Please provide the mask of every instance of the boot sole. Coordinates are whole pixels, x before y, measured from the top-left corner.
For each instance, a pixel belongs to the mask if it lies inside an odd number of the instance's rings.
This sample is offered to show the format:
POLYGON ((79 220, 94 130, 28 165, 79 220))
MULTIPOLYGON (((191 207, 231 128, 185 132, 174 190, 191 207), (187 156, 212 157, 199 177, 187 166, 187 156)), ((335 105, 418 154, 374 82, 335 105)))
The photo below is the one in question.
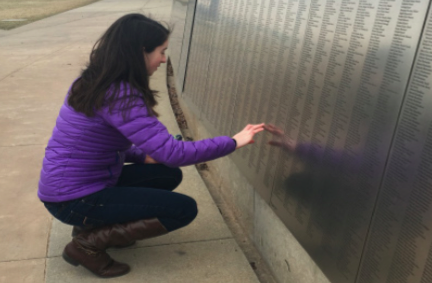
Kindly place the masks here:
MULTIPOLYGON (((68 263, 74 266, 78 266, 80 265, 79 262, 71 258, 64 252, 62 254, 63 259, 68 263)), ((128 274, 130 271, 130 267, 129 270, 127 272, 113 276, 102 276, 98 274, 93 272, 90 270, 86 268, 88 270, 95 275, 100 278, 113 278, 122 276, 128 274)), ((83 267, 85 268, 84 265, 83 267)))
POLYGON ((79 262, 71 258, 64 252, 62 254, 63 259, 70 264, 74 266, 78 266, 79 264, 79 262))

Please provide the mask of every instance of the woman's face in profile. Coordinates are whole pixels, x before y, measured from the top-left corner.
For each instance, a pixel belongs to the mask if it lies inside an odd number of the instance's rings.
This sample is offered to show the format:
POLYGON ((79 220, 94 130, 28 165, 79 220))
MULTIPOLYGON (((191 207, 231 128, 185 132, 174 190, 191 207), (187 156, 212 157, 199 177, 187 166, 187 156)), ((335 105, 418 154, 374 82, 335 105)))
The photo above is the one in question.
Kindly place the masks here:
POLYGON ((152 52, 148 53, 144 51, 144 54, 145 62, 148 74, 150 76, 155 72, 160 65, 161 63, 165 63, 167 62, 165 52, 168 47, 168 40, 166 40, 163 44, 155 48, 156 49, 152 52))

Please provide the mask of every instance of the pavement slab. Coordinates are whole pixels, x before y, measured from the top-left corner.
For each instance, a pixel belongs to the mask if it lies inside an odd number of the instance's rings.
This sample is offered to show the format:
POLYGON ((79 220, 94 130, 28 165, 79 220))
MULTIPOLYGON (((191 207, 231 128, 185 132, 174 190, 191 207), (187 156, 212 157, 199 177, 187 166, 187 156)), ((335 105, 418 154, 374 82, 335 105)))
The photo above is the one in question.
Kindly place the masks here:
POLYGON ((44 275, 46 260, 44 257, 43 259, 37 259, 25 260, 6 262, 0 262, 0 283, 12 283, 10 282, 28 283, 43 282, 45 274, 44 275))
POLYGON ((0 160, 4 161, 0 169, 0 186, 2 193, 0 200, 0 251, 0 262, 26 259, 43 258, 46 256, 47 243, 51 222, 51 218, 42 205, 36 194, 40 171, 41 161, 41 154, 43 156, 44 146, 38 145, 32 146, 0 147, 0 160))

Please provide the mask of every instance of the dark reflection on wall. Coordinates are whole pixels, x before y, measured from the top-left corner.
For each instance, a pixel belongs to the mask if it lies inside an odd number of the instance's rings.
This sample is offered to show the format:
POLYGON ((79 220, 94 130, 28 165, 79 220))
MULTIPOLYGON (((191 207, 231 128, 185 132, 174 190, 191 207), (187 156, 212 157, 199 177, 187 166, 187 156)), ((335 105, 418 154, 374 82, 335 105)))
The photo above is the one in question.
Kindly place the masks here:
POLYGON ((267 122, 267 132, 257 137, 254 145, 235 152, 232 157, 238 167, 310 254, 332 282, 376 283, 381 282, 432 282, 431 260, 432 226, 432 212, 428 189, 432 190, 432 183, 424 176, 428 169, 429 141, 426 134, 432 121, 428 106, 432 106, 429 85, 432 70, 430 53, 432 42, 429 38, 431 28, 427 20, 430 3, 426 0, 358 0, 258 0, 220 1, 200 0, 197 5, 184 98, 212 134, 233 134, 249 123, 267 122))
MULTIPOLYGON (((360 219, 370 214, 369 208, 363 205, 362 194, 356 193, 362 186, 346 176, 361 176, 361 157, 358 153, 355 158, 347 158, 342 149, 325 153, 317 144, 309 143, 298 143, 284 133, 281 129, 268 124, 267 129, 273 136, 268 144, 281 149, 280 158, 287 160, 292 160, 293 168, 278 185, 278 194, 284 196, 282 201, 285 214, 282 218, 288 223, 293 222, 292 225, 302 227, 302 231, 297 233, 303 244, 321 265, 325 265, 324 260, 333 259, 332 264, 337 267, 340 272, 349 272, 350 257, 352 252, 347 245, 352 243, 348 233, 347 228, 360 219)), ((275 210, 281 210, 277 206, 275 210)))

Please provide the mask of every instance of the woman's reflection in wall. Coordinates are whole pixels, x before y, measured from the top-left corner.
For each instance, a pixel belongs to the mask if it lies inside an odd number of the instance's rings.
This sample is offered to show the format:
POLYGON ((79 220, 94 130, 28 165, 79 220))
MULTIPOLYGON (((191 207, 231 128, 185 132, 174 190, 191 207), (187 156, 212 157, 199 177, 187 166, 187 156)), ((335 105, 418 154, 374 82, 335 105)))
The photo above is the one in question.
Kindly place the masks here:
POLYGON ((358 205, 359 200, 356 193, 356 183, 351 181, 350 176, 357 176, 359 164, 359 159, 345 159, 342 150, 328 149, 321 145, 310 143, 299 143, 284 133, 282 129, 274 125, 269 124, 265 126, 266 131, 273 135, 268 144, 282 149, 285 158, 292 159, 291 171, 281 184, 285 194, 285 205, 289 203, 295 205, 293 216, 307 227, 307 233, 312 236, 320 232, 322 236, 320 245, 326 252, 338 256, 346 244, 346 230, 358 216, 364 216, 364 207, 358 205), (302 211, 309 211, 304 215, 311 215, 306 219, 300 219, 298 214, 302 211))

